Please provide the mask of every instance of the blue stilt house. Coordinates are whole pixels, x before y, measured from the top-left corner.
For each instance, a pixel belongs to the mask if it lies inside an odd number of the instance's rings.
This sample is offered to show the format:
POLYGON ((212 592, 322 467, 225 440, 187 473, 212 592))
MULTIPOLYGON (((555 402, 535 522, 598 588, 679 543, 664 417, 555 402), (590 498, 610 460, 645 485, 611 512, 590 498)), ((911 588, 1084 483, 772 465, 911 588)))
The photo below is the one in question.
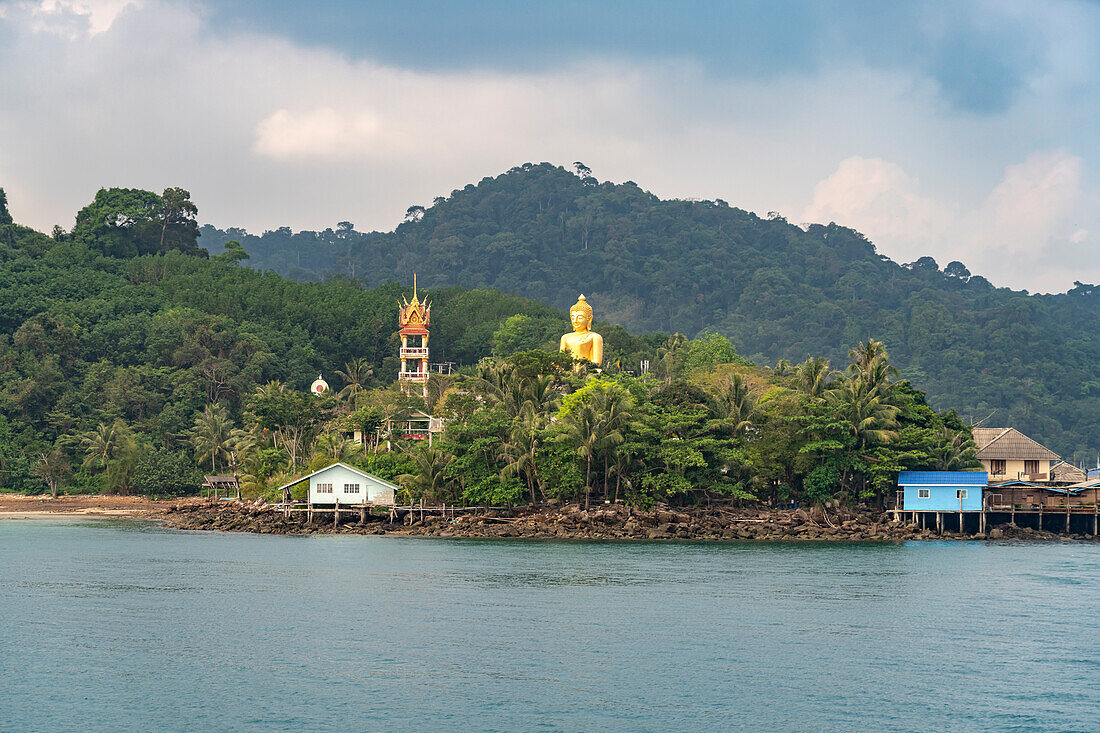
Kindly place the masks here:
POLYGON ((901 508, 906 511, 981 511, 983 504, 983 492, 988 484, 988 472, 952 471, 899 471, 898 485, 903 489, 903 504, 901 508))

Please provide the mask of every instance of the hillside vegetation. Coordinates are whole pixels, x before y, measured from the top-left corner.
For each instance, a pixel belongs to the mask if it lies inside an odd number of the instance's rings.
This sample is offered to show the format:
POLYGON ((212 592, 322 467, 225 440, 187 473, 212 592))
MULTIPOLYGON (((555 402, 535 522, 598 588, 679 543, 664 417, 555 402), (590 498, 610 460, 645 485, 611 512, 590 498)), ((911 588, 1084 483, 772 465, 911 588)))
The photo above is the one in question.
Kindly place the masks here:
POLYGON ((637 331, 680 332, 693 337, 708 328, 730 338, 738 352, 761 365, 821 355, 840 365, 851 347, 870 336, 885 342, 899 368, 940 407, 955 406, 967 417, 1014 425, 1066 455, 1100 446, 1100 297, 1089 284, 1059 295, 1033 295, 994 286, 956 261, 941 269, 930 257, 903 265, 883 256, 858 232, 832 223, 797 227, 779 216, 764 219, 720 201, 661 200, 633 183, 600 183, 581 167, 579 175, 549 164, 526 165, 455 191, 427 207, 410 207, 406 222, 390 233, 358 233, 347 221, 328 231, 293 233, 285 227, 256 236, 204 227, 202 242, 213 248, 237 238, 252 255, 251 265, 306 280, 337 272, 373 283, 406 278, 413 269, 428 286, 492 287, 565 309, 583 291, 599 317, 637 331))
POLYGON ((831 371, 822 357, 774 370, 751 365, 721 334, 636 336, 620 326, 600 325, 609 357, 601 373, 557 352, 557 338, 569 322, 564 312, 495 290, 446 287, 421 293, 433 301, 432 347, 435 358, 460 362, 459 374, 431 376, 425 398, 396 390, 396 300, 409 290, 390 281, 368 291, 344 275, 304 284, 240 266, 249 255, 234 241, 213 255, 197 245, 197 211, 182 188, 158 194, 132 189, 104 189, 77 215, 74 229, 47 236, 13 223, 0 196, 0 490, 84 490, 173 494, 196 491, 201 472, 239 474, 247 495, 274 498, 280 486, 310 470, 344 460, 404 485, 402 500, 478 504, 626 498, 633 503, 885 501, 893 490, 897 471, 906 468, 966 468, 974 465, 970 433, 954 411, 938 413, 892 368, 883 343, 869 339, 851 351, 845 372, 831 371), (404 422, 415 409, 445 417, 446 429, 431 446, 403 439, 404 422), (306 390, 319 371, 333 388, 319 397, 306 390), (631 374, 642 359, 653 365, 646 375, 631 374), (357 429, 367 444, 347 439, 357 429))

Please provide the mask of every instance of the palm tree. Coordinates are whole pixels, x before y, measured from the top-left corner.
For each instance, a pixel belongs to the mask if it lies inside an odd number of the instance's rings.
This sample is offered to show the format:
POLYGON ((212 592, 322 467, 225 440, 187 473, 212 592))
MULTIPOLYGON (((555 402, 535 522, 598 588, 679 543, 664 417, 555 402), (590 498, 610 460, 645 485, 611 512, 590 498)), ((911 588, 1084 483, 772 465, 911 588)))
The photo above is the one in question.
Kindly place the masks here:
POLYGON ((362 451, 360 444, 353 440, 349 440, 339 433, 332 432, 323 434, 318 439, 314 448, 317 453, 324 456, 334 462, 349 462, 362 451))
POLYGON ((791 371, 791 367, 790 362, 786 359, 779 359, 773 368, 773 372, 776 376, 785 377, 790 375, 791 371))
MULTIPOLYGON (((609 466, 610 471, 615 475, 616 478, 614 499, 617 503, 619 497, 621 484, 624 477, 628 477, 633 470, 640 467, 641 463, 630 449, 620 449, 616 450, 609 466)), ((626 478, 628 487, 631 485, 629 478, 626 478)))
POLYGON ((128 431, 121 419, 117 419, 109 425, 100 422, 95 430, 88 433, 81 437, 81 442, 85 447, 86 457, 83 463, 86 467, 101 467, 110 475, 110 461, 118 454, 128 441, 128 431))
POLYGON ((741 434, 748 428, 752 426, 757 409, 758 397, 751 390, 740 374, 733 374, 726 386, 725 391, 721 392, 714 400, 712 406, 712 412, 719 423, 728 427, 735 437, 741 434))
POLYGON ((858 371, 866 371, 873 362, 880 357, 886 359, 887 355, 885 346, 883 342, 868 338, 867 342, 862 342, 856 347, 850 350, 849 357, 852 359, 853 365, 858 367, 858 371))
POLYGON ((434 499, 444 498, 453 484, 453 480, 445 476, 447 468, 455 461, 455 456, 439 449, 431 447, 409 452, 414 461, 416 473, 399 475, 397 479, 408 491, 411 499, 414 493, 434 499))
POLYGON ((896 418, 900 411, 896 406, 889 404, 863 381, 857 378, 843 379, 840 385, 826 393, 826 399, 845 422, 858 448, 865 449, 869 444, 890 443, 898 438, 896 418))
POLYGON ((933 452, 933 461, 932 466, 933 470, 949 471, 966 469, 974 466, 979 463, 976 458, 977 449, 972 438, 963 431, 955 431, 945 426, 940 429, 936 446, 933 452))
POLYGON ((808 357, 805 362, 797 365, 794 369, 794 375, 799 389, 809 397, 822 400, 829 387, 830 378, 833 376, 829 368, 829 361, 822 357, 808 357))
POLYGON ((603 484, 604 488, 604 499, 608 498, 607 478, 609 473, 608 466, 617 449, 625 440, 624 434, 632 419, 633 400, 629 392, 618 384, 613 384, 592 393, 592 407, 596 415, 597 449, 603 454, 604 462, 603 484))
POLYGON ((686 337, 679 333, 674 333, 662 346, 657 349, 657 360, 656 369, 665 379, 667 384, 671 384, 675 369, 675 360, 678 352, 688 341, 686 337))
POLYGON ((345 363, 344 370, 336 370, 336 374, 341 377, 345 385, 337 395, 341 399, 345 400, 351 409, 354 410, 358 396, 365 389, 366 383, 374 373, 367 359, 361 357, 345 363))
POLYGON ((230 432, 230 438, 228 448, 228 465, 235 475, 238 467, 253 453, 260 447, 260 441, 254 432, 234 427, 230 432))
POLYGON ((233 424, 226 410, 217 403, 207 404, 202 413, 195 418, 193 426, 190 431, 190 440, 196 451, 197 460, 202 461, 209 455, 211 461, 212 473, 217 471, 217 458, 222 457, 228 457, 232 443, 231 439, 233 424))
POLYGON ((508 440, 501 443, 501 451, 499 458, 507 462, 501 472, 501 478, 511 475, 522 475, 528 487, 532 504, 537 503, 536 488, 539 483, 536 456, 539 445, 538 434, 544 418, 534 410, 529 408, 524 413, 512 429, 508 440))
POLYGON ((564 432, 559 436, 560 440, 570 445, 579 457, 584 459, 586 463, 585 482, 585 507, 588 508, 591 489, 590 483, 591 465, 592 459, 599 447, 600 439, 597 416, 589 403, 582 403, 565 415, 561 422, 564 432))

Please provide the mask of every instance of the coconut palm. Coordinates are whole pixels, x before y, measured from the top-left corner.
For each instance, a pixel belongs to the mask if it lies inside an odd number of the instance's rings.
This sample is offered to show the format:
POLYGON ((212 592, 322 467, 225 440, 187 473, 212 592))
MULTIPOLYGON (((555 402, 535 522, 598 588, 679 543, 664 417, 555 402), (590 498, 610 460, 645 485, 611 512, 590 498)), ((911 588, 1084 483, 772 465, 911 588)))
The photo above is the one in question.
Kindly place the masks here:
POLYGON ((937 444, 933 452, 933 462, 931 467, 935 470, 948 471, 960 470, 974 467, 981 464, 976 459, 977 448, 971 437, 964 431, 955 431, 945 426, 939 429, 937 444))
POLYGON ((604 499, 608 498, 607 478, 609 474, 609 464, 620 446, 625 440, 625 433, 632 419, 633 400, 629 392, 618 384, 613 384, 592 393, 592 407, 596 415, 597 449, 604 457, 604 499))
POLYGON ((121 420, 116 419, 112 424, 100 423, 96 429, 81 437, 81 443, 85 448, 86 456, 83 463, 86 467, 102 468, 110 475, 111 462, 119 453, 129 441, 128 429, 121 420))
POLYGON ((340 399, 345 400, 350 409, 354 410, 358 397, 366 387, 366 383, 374 373, 367 359, 361 357, 345 363, 344 370, 336 370, 336 374, 343 380, 345 385, 337 395, 340 399))
POLYGON ((711 409, 716 421, 720 425, 723 432, 731 432, 735 437, 742 434, 746 429, 752 426, 757 410, 758 396, 753 392, 740 374, 733 374, 723 390, 714 398, 711 409))
POLYGON ((439 449, 430 447, 408 452, 413 457, 416 473, 402 474, 396 478, 409 493, 410 499, 415 494, 433 499, 441 499, 447 497, 454 481, 446 476, 447 468, 455 461, 455 456, 439 449))
POLYGON ((667 384, 671 384, 675 369, 675 362, 678 351, 688 342, 688 339, 680 333, 674 333, 662 346, 657 349, 657 363, 654 370, 661 376, 665 378, 667 384))
POLYGON ((838 386, 826 393, 826 399, 836 412, 845 422, 858 448, 862 450, 871 444, 890 443, 898 438, 896 419, 900 409, 888 403, 862 380, 857 378, 846 378, 838 386))
POLYGON ((361 445, 353 440, 349 440, 339 433, 335 432, 321 434, 314 447, 315 453, 333 462, 348 462, 362 452, 361 445))
POLYGON ((868 338, 867 342, 862 342, 856 347, 850 350, 849 356, 852 360, 853 366, 857 366, 857 371, 866 371, 875 360, 881 358, 886 359, 887 355, 885 346, 883 342, 868 338))
POLYGON ((217 403, 207 404, 201 414, 196 417, 190 432, 190 441, 196 452, 197 460, 202 461, 209 455, 211 462, 211 470, 216 474, 218 457, 229 458, 232 443, 232 432, 234 427, 226 409, 217 403))
POLYGON ((794 368, 794 374, 799 390, 811 398, 822 399, 829 387, 830 378, 834 375, 829 368, 829 361, 822 357, 808 357, 806 361, 799 364, 794 368))
POLYGON ((615 451, 608 468, 615 477, 615 492, 614 501, 618 501, 622 480, 626 479, 628 487, 631 485, 630 474, 642 465, 633 451, 629 449, 629 446, 622 446, 615 451))
POLYGON ((532 408, 528 408, 514 426, 507 441, 501 442, 501 451, 498 457, 506 462, 500 473, 502 479, 510 475, 523 476, 528 488, 532 505, 537 503, 536 490, 539 485, 536 455, 540 442, 538 437, 544 418, 532 408))
POLYGON ((591 489, 591 462, 599 448, 601 437, 599 433, 598 419, 591 405, 587 403, 582 403, 562 417, 561 423, 563 430, 558 439, 572 447, 578 457, 584 459, 586 464, 585 479, 585 507, 588 508, 591 489))

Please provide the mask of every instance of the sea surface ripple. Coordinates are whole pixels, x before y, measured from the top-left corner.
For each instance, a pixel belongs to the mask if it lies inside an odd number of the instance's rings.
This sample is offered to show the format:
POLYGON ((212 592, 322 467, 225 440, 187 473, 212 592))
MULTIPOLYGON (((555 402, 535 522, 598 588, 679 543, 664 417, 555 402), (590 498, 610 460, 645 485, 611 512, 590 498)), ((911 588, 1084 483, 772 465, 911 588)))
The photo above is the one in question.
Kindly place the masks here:
POLYGON ((103 520, 0 520, 0 731, 348 731, 352 730, 623 731, 713 730, 868 731, 1100 731, 1100 546, 1081 543, 914 543, 883 545, 436 540, 345 535, 302 537, 177 532, 144 522, 103 520))

